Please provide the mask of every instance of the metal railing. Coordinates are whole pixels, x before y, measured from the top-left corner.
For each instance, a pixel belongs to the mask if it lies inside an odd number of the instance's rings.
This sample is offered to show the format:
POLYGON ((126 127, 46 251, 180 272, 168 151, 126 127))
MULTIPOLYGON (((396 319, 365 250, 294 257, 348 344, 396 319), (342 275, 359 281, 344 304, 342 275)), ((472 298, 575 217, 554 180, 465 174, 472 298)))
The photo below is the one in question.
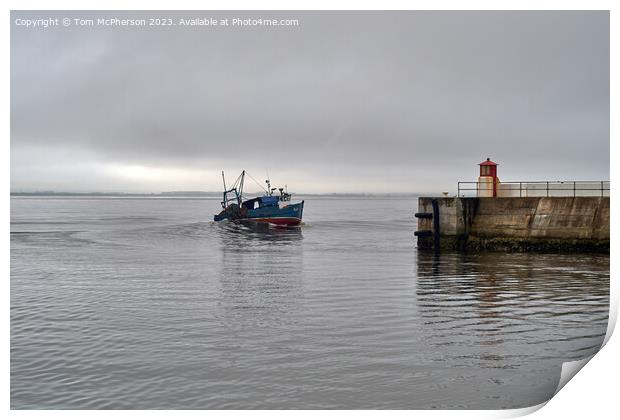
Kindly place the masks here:
POLYGON ((495 196, 500 197, 567 197, 598 196, 602 197, 609 196, 610 192, 610 181, 522 181, 520 182, 497 182, 494 187, 493 182, 458 182, 458 197, 472 196, 487 197, 494 197, 493 190, 495 190, 495 196))

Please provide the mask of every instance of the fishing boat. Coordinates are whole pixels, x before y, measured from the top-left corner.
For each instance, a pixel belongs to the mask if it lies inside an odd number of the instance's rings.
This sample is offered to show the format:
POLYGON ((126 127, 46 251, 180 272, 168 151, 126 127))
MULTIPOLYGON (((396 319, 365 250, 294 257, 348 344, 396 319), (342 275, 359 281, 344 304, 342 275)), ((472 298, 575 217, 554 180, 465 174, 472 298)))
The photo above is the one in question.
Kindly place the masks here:
MULTIPOLYGON (((247 173, 244 169, 233 184, 231 188, 227 189, 223 171, 222 176, 224 187, 222 206, 222 211, 213 217, 215 222, 225 220, 259 223, 267 223, 280 226, 295 226, 300 224, 302 220, 304 201, 295 204, 291 203, 291 196, 285 188, 272 188, 269 180, 266 180, 267 187, 264 195, 250 199, 244 200, 243 193, 244 181, 247 173), (279 195, 273 193, 279 190, 279 195)), ((265 189, 261 185, 257 183, 261 188, 265 189)))

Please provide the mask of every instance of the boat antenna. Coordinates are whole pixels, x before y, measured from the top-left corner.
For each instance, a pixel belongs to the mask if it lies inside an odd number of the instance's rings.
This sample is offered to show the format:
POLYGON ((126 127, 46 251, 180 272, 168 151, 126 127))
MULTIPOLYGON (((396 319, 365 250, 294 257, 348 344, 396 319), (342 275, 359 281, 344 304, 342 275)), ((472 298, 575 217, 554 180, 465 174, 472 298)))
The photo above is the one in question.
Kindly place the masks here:
POLYGON ((223 181, 224 191, 226 191, 226 184, 225 180, 224 171, 222 171, 222 177, 223 181))

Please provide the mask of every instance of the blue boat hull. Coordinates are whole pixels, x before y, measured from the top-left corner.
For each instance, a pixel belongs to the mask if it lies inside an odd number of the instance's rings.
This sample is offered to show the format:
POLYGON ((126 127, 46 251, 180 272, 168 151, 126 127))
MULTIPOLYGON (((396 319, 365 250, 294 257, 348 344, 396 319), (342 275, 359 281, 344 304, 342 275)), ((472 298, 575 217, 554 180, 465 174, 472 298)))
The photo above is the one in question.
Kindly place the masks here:
POLYGON ((273 206, 267 206, 249 210, 233 211, 223 212, 213 217, 215 221, 226 220, 224 219, 233 220, 246 221, 258 223, 267 223, 284 226, 295 226, 300 224, 302 220, 304 201, 299 202, 301 203, 290 204, 285 207, 273 206))

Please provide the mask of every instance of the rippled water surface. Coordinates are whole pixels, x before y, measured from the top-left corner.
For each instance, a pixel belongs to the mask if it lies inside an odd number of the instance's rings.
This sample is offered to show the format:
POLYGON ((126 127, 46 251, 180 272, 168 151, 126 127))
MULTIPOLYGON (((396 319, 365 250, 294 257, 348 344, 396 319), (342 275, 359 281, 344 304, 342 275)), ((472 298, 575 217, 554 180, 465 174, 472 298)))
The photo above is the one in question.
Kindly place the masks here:
POLYGON ((11 408, 144 408, 494 408, 531 406, 549 398, 557 386, 562 361, 580 359, 597 351, 606 331, 609 297, 609 259, 608 255, 508 254, 502 253, 433 255, 416 251, 413 235, 416 199, 344 199, 308 197, 302 227, 294 230, 256 229, 211 221, 220 201, 203 199, 13 198, 11 204, 11 408))

